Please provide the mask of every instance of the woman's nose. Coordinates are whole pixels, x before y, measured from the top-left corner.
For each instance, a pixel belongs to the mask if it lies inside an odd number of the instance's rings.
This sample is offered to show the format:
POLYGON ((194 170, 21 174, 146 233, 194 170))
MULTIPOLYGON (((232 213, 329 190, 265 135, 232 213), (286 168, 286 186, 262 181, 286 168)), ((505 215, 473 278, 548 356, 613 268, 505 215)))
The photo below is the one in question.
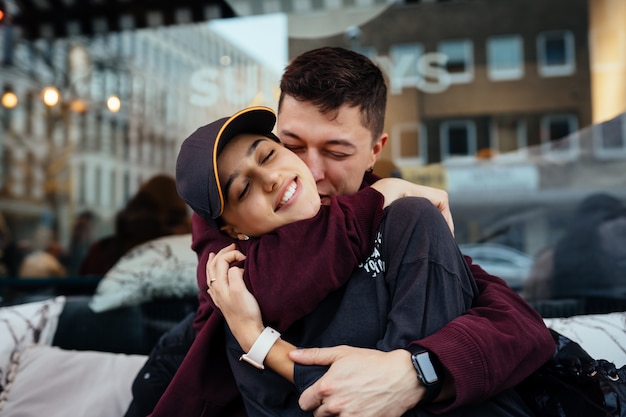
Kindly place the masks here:
POLYGON ((278 183, 280 178, 280 174, 275 170, 270 169, 266 168, 260 168, 261 172, 262 184, 264 191, 268 192, 272 192, 278 183))

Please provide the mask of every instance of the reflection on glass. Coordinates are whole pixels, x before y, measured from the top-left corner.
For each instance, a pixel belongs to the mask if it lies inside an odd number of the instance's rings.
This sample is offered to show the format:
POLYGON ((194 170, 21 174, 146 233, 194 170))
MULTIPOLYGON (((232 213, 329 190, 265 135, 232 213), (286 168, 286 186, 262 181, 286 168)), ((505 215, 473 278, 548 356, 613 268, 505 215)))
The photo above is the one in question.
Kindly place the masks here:
MULTIPOLYGON (((14 64, 0 68, 0 82, 9 83, 14 96, 3 95, 0 140, 0 207, 20 239, 28 240, 41 212, 48 209, 56 214, 60 242, 68 241, 72 213, 88 209, 99 215, 102 234, 111 228, 115 211, 136 191, 141 181, 157 171, 172 172, 181 140, 198 126, 249 105, 262 104, 276 109, 280 74, 286 62, 302 51, 325 45, 343 46, 367 54, 380 66, 388 82, 388 109, 385 130, 390 135, 377 167, 392 166, 408 180, 448 190, 459 244, 489 245, 500 245, 534 259, 563 235, 575 207, 592 191, 610 191, 622 201, 626 201, 626 58, 624 52, 626 9, 609 0, 532 0, 518 1, 452 2, 396 2, 358 10, 360 2, 298 2, 298 11, 273 8, 267 11, 269 2, 250 2, 244 14, 267 14, 205 22, 205 16, 187 16, 188 24, 144 28, 136 17, 120 15, 121 29, 87 36, 76 23, 68 24, 76 36, 28 39, 14 38, 7 44, 6 31, 0 31, 5 61, 14 64), (50 193, 49 172, 59 173, 56 193, 50 193), (42 86, 56 86, 44 104, 40 97, 42 86), (72 111, 45 108, 64 101, 72 111), (43 120, 47 113, 55 117, 48 127, 43 120)), ((513 266, 516 258, 508 251, 493 264, 513 266)))

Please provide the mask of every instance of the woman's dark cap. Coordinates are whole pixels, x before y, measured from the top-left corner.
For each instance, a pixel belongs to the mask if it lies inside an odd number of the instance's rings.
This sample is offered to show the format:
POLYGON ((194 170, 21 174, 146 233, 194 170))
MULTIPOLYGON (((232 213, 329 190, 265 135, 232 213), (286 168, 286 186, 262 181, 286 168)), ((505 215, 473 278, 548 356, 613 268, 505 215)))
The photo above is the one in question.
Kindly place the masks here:
POLYGON ((230 117, 222 118, 199 128, 183 141, 177 160, 176 169, 176 182, 178 193, 193 210, 205 220, 212 224, 223 213, 225 201, 220 184, 217 165, 217 158, 228 142, 238 135, 245 133, 260 134, 279 143, 279 139, 272 133, 276 120, 276 115, 272 109, 260 106, 243 109, 230 117))

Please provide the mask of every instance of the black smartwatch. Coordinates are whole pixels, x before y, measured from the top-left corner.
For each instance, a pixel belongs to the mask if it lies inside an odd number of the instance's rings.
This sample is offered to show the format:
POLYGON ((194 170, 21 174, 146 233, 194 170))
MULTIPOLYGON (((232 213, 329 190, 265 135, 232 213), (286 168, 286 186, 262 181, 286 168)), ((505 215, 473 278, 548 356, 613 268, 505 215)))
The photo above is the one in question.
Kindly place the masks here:
POLYGON ((412 363, 416 371, 418 379, 425 388, 425 393, 419 404, 427 404, 432 402, 440 394, 442 383, 443 374, 442 366, 436 357, 427 350, 418 345, 410 345, 407 349, 411 354, 412 363))

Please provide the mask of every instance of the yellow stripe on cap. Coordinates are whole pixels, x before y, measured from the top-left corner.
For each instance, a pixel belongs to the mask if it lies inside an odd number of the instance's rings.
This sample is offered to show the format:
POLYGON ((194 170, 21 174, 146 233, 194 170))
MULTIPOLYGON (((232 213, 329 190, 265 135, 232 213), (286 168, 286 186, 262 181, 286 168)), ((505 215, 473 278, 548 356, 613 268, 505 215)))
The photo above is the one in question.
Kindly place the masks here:
POLYGON ((257 110, 264 110, 269 111, 275 114, 275 112, 270 108, 263 106, 256 106, 252 107, 246 108, 236 113, 232 116, 223 124, 218 133, 214 144, 213 155, 213 166, 220 203, 220 209, 219 213, 215 218, 220 217, 223 213, 225 206, 225 202, 221 185, 218 172, 217 161, 219 143, 222 136, 223 132, 229 125, 232 121, 236 119, 243 114, 249 113, 249 112, 257 110))

